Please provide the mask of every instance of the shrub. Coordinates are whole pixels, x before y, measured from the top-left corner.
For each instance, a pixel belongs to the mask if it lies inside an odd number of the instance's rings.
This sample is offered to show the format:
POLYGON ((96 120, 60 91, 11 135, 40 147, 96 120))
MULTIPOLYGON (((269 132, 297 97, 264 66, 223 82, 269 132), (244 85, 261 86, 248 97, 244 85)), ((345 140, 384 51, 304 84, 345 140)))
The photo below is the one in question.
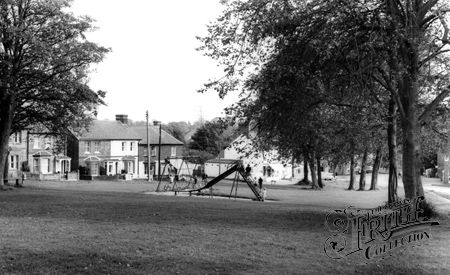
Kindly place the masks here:
POLYGON ((100 166, 100 175, 106 175, 106 168, 102 166, 100 166))
POLYGON ((88 167, 84 166, 79 166, 79 169, 80 175, 90 175, 90 169, 88 167))
POLYGON ((30 171, 30 167, 29 166, 28 161, 23 161, 21 164, 21 170, 24 172, 28 172, 30 171))
POLYGON ((436 208, 431 202, 423 201, 420 204, 420 206, 423 211, 424 212, 420 213, 419 217, 428 218, 433 218, 438 216, 438 213, 434 210, 436 210, 436 208))

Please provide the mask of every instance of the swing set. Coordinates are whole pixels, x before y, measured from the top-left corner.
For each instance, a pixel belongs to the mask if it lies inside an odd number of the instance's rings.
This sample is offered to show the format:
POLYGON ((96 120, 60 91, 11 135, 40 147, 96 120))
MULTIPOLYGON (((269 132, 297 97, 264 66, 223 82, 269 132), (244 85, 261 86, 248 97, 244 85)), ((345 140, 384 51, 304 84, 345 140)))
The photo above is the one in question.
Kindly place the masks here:
POLYGON ((186 157, 166 157, 164 167, 159 180, 156 192, 161 192, 160 188, 163 176, 167 168, 169 176, 170 181, 163 187, 163 191, 177 191, 181 190, 192 189, 196 187, 196 183, 194 179, 195 175, 193 175, 194 172, 201 163, 201 158, 197 156, 190 156, 186 157), (182 160, 178 170, 169 160, 178 160, 182 160), (189 167, 189 163, 194 163, 194 167, 192 170, 192 175, 189 167), (187 183, 183 186, 179 183, 182 181, 187 183))

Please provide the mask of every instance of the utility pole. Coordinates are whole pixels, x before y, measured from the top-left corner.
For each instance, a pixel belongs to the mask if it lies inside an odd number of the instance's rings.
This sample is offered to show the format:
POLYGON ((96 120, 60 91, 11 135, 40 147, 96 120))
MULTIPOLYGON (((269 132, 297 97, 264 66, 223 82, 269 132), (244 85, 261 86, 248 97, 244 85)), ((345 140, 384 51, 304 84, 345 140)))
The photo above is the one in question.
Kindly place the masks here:
POLYGON ((158 159, 158 180, 161 181, 161 121, 154 121, 154 126, 160 125, 159 126, 159 142, 158 159))
POLYGON ((147 162, 148 178, 148 182, 151 182, 153 177, 153 175, 151 175, 151 153, 150 148, 151 148, 150 144, 149 133, 149 118, 148 109, 146 112, 147 137, 147 162))

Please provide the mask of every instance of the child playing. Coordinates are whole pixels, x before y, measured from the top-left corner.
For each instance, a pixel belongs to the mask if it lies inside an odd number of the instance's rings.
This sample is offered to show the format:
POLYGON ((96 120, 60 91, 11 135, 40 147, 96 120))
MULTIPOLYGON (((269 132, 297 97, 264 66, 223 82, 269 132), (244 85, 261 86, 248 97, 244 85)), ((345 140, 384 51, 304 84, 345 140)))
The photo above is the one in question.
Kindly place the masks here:
POLYGON ((264 187, 261 192, 261 196, 263 200, 264 202, 267 196, 267 191, 265 187, 264 187))

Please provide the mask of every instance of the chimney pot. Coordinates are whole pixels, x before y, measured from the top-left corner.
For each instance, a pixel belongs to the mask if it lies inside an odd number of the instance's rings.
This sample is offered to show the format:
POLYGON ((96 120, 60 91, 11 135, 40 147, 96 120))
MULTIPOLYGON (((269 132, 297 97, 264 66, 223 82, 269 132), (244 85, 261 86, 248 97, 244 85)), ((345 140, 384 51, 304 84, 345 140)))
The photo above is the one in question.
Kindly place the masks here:
POLYGON ((128 115, 120 114, 118 115, 116 115, 116 121, 119 121, 124 124, 128 124, 128 115))

